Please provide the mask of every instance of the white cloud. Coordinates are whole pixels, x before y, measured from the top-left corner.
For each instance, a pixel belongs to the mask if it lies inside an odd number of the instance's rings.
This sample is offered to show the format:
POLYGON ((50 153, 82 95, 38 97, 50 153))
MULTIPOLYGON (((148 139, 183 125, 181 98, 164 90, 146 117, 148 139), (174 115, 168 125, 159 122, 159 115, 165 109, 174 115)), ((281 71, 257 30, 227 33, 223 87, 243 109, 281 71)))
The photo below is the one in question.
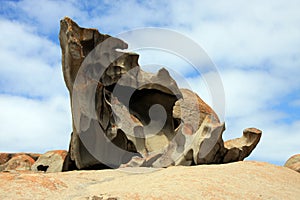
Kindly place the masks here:
POLYGON ((0 27, 1 31, 0 36, 1 43, 0 50, 0 65, 1 63, 0 74, 1 79, 0 83, 2 92, 26 95, 36 97, 48 97, 53 95, 52 93, 66 94, 62 77, 60 58, 61 53, 60 49, 57 45, 50 41, 37 35, 30 27, 26 27, 25 25, 10 21, 0 19, 0 27), (55 93, 52 89, 56 88, 55 93))
POLYGON ((48 0, 42 0, 44 1, 36 0, 23 0, 11 4, 18 10, 23 14, 19 20, 29 22, 29 24, 37 24, 36 28, 38 32, 45 34, 58 34, 59 26, 59 20, 65 16, 69 16, 77 20, 82 18, 86 19, 87 15, 87 11, 81 11, 79 5, 77 5, 75 1, 70 1, 48 0), (23 16, 26 19, 22 19, 23 16))
POLYGON ((17 2, 6 2, 6 5, 20 13, 17 16, 18 20, 25 22, 32 25, 36 25, 37 31, 46 35, 53 34, 58 34, 59 20, 66 16, 73 18, 78 24, 87 27, 98 27, 101 33, 103 29, 107 33, 117 33, 122 31, 139 27, 143 27, 147 25, 155 25, 166 24, 166 19, 168 18, 168 14, 166 10, 167 3, 163 1, 149 1, 141 3, 141 2, 135 0, 123 1, 94 1, 92 0, 88 2, 71 0, 42 0, 44 1, 36 0, 22 0, 17 2), (163 7, 165 12, 161 12, 163 7))
POLYGON ((243 129, 250 127, 256 127, 262 130, 263 132, 261 140, 257 146, 248 159, 252 160, 256 160, 274 162, 278 164, 283 165, 286 160, 291 156, 299 153, 299 146, 300 136, 299 131, 300 125, 300 121, 296 120, 291 123, 286 123, 280 122, 282 118, 281 113, 277 113, 276 111, 269 111, 263 110, 263 111, 252 116, 246 116, 238 118, 231 119, 229 124, 227 122, 227 129, 223 135, 225 139, 229 139, 242 136, 243 129))
POLYGON ((43 60, 50 64, 54 61, 59 63, 60 49, 56 44, 43 37, 38 36, 36 31, 34 27, 29 25, 24 24, 11 20, 0 19, 0 27, 2 31, 0 36, 2 41, 1 44, 1 49, 4 49, 10 53, 13 53, 23 57, 33 57, 38 60, 43 60))
POLYGON ((290 83, 284 79, 282 79, 265 71, 257 70, 246 71, 242 70, 223 70, 221 73, 225 90, 227 106, 227 115, 231 117, 241 117, 247 115, 253 115, 262 110, 270 109, 281 102, 284 99, 285 95, 292 91, 286 89, 290 87, 290 83))
POLYGON ((154 0, 141 2, 136 0, 129 0, 127 1, 103 1, 101 4, 97 3, 94 8, 89 20, 85 21, 85 25, 86 24, 98 27, 100 31, 103 30, 107 31, 107 32, 116 34, 122 31, 127 31, 128 29, 132 29, 139 28, 147 26, 164 26, 170 22, 170 15, 167 1, 156 1, 154 0))
POLYGON ((1 123, 0 130, 1 141, 0 142, 0 151, 13 152, 23 151, 30 152, 42 152, 53 149, 67 149, 72 126, 71 122, 68 96, 66 87, 64 85, 60 61, 60 49, 58 45, 47 39, 38 35, 35 31, 34 27, 13 21, 0 19, 0 26, 1 30, 0 37, 1 42, 0 51, 0 95, 0 107, 1 111, 0 118, 1 123))
POLYGON ((16 152, 16 151, 35 152, 40 152, 42 153, 48 150, 59 149, 68 149, 68 145, 71 131, 71 119, 70 115, 69 102, 68 98, 59 96, 43 101, 34 100, 20 97, 4 95, 0 95, 0 107, 1 111, 0 118, 1 123, 0 132, 1 139, 0 141, 1 151, 16 152))
POLYGON ((298 14, 299 6, 298 1, 275 1, 269 2, 253 1, 249 2, 233 1, 229 4, 228 1, 221 0, 213 3, 198 1, 194 1, 188 4, 184 2, 172 4, 172 17, 174 26, 181 24, 187 24, 192 28, 188 29, 181 29, 205 47, 214 60, 219 63, 230 62, 231 67, 239 67, 243 68, 256 66, 277 56, 281 57, 285 57, 292 54, 299 55, 300 31, 298 24, 300 20, 300 15, 298 14))

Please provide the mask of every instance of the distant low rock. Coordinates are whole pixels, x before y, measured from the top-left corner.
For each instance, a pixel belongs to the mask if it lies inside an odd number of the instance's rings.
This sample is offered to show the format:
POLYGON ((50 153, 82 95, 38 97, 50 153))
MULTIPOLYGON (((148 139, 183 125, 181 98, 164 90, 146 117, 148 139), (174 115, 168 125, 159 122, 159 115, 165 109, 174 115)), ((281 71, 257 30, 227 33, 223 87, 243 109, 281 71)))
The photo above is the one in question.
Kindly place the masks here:
POLYGON ((17 155, 8 160, 7 162, 1 165, 0 166, 0 171, 20 170, 24 171, 31 170, 31 166, 34 164, 35 160, 31 157, 25 154, 20 154, 22 155, 17 155))
POLYGON ((284 166, 296 171, 300 173, 300 154, 295 154, 297 155, 294 155, 288 159, 284 165, 284 166))
POLYGON ((12 158, 19 155, 26 155, 31 157, 32 159, 37 160, 38 158, 41 154, 37 153, 0 153, 0 165, 1 165, 7 162, 12 158))
POLYGON ((7 153, 0 153, 0 165, 4 164, 10 160, 13 156, 15 154, 7 153))
POLYGON ((53 172, 61 172, 62 170, 63 164, 65 159, 68 152, 63 150, 56 150, 52 151, 49 151, 44 154, 42 154, 32 166, 32 171, 36 171, 53 172))

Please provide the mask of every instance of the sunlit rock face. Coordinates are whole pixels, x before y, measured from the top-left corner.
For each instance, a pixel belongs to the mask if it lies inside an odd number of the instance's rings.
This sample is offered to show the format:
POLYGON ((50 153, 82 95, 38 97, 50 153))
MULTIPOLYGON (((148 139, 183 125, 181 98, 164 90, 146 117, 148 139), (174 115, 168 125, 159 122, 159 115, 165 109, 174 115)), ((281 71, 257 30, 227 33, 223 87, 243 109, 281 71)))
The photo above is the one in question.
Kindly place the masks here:
POLYGON ((127 49, 128 45, 120 39, 99 33, 97 29, 87 29, 79 27, 74 21, 67 17, 61 20, 59 38, 62 51, 62 66, 65 82, 70 94, 72 113, 73 131, 71 138, 68 155, 64 165, 64 170, 81 169, 92 169, 113 168, 130 166, 139 167, 167 167, 173 165, 187 165, 234 162, 242 160, 250 154, 260 140, 261 131, 254 128, 246 129, 242 137, 224 142, 221 135, 225 129, 225 124, 220 122, 215 112, 195 93, 187 89, 180 89, 167 70, 162 67, 156 74, 143 71, 138 64, 139 54, 123 51, 127 49))

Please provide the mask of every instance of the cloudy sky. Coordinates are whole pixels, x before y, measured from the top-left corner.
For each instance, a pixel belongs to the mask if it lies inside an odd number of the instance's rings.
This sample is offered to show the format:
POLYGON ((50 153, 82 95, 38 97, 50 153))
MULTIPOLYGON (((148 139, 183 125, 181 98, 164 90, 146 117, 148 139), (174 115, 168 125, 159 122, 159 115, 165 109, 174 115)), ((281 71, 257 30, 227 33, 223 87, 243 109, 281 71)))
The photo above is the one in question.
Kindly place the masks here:
MULTIPOLYGON (((300 152, 300 7, 298 0, 248 1, 237 0, 227 1, 223 0, 211 1, 194 0, 188 1, 142 1, 89 1, 85 3, 73 0, 58 1, 38 0, 8 1, 2 0, 0 6, 0 135, 0 152, 43 152, 54 149, 67 149, 71 130, 71 119, 68 93, 64 83, 61 68, 61 54, 58 37, 59 27, 59 20, 65 16, 71 17, 81 26, 98 28, 100 32, 115 35, 128 30, 146 27, 160 27, 175 31, 189 37, 200 45, 210 57, 217 67, 223 83, 226 98, 225 119, 227 129, 224 134, 225 139, 240 137, 244 128, 251 127, 257 127, 263 131, 263 136, 260 143, 248 159, 265 161, 277 164, 282 164, 292 155, 300 152)), ((190 86, 209 102, 209 97, 204 93, 205 86, 201 85, 201 78, 197 76, 187 77, 190 86)))

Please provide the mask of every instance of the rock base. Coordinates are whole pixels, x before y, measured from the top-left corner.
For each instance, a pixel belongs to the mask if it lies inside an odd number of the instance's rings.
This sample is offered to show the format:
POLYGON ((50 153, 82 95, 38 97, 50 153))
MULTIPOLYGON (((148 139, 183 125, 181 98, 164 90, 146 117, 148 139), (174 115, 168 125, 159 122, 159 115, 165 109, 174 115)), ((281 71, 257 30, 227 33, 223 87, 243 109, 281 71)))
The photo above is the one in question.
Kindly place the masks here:
POLYGON ((298 200, 300 196, 300 174, 285 167, 281 167, 266 163, 249 161, 244 161, 227 164, 211 165, 202 165, 189 167, 181 166, 170 167, 165 169, 135 168, 126 168, 122 170, 112 170, 84 171, 86 170, 54 173, 43 173, 5 172, 0 173, 0 199, 86 199, 92 200, 101 199, 112 200, 119 199, 205 199, 285 199, 298 200))

